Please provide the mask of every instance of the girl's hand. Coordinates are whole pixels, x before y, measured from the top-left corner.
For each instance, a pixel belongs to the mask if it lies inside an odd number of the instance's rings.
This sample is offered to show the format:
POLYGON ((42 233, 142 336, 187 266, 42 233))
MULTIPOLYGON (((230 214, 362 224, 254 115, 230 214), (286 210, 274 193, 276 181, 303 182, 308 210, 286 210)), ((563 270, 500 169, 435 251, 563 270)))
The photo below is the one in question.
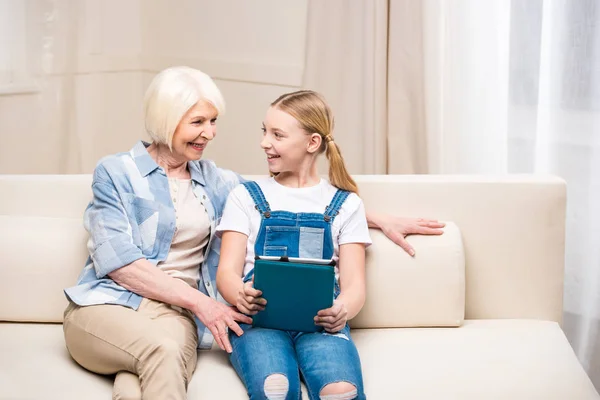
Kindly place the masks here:
POLYGON ((253 288, 253 279, 245 283, 238 293, 236 301, 236 306, 239 311, 247 315, 255 315, 260 311, 264 310, 266 303, 267 303, 265 299, 260 297, 262 294, 262 292, 253 288))
POLYGON ((322 326, 329 333, 335 333, 341 331, 345 326, 347 322, 347 317, 348 313, 345 305, 340 301, 336 299, 332 307, 319 311, 317 315, 314 319, 316 325, 322 326))

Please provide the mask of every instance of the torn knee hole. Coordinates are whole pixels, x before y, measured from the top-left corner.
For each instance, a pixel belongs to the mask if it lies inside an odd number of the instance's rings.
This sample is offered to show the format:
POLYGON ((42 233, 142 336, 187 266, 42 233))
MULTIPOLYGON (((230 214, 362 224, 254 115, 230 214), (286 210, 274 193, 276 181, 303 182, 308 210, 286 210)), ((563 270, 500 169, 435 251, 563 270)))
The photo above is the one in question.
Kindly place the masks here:
POLYGON ((264 385, 264 392, 267 399, 272 400, 285 400, 289 389, 289 382, 285 375, 279 374, 273 374, 268 376, 265 380, 264 385))
POLYGON ((356 398, 358 394, 357 389, 354 385, 348 382, 337 382, 326 385, 321 391, 320 394, 320 400, 351 400, 356 398))

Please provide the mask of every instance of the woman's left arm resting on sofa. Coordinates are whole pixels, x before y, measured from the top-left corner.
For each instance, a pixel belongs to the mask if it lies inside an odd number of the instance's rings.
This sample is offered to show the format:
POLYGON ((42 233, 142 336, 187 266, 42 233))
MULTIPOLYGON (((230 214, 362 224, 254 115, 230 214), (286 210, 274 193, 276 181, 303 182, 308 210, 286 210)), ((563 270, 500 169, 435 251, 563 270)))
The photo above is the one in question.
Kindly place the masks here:
POLYGON ((412 256, 416 255, 414 249, 406 239, 406 236, 414 234, 427 235, 440 235, 444 233, 441 228, 445 227, 445 223, 433 219, 419 218, 410 218, 400 217, 388 214, 378 213, 371 212, 367 210, 366 215, 367 221, 370 228, 380 229, 388 238, 401 247, 412 256))

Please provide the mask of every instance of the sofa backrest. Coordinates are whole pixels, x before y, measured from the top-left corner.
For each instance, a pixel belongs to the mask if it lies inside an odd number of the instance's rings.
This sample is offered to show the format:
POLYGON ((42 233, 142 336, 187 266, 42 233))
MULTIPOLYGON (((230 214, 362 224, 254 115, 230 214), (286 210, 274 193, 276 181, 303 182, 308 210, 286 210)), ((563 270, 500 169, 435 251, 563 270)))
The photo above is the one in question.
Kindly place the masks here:
MULTIPOLYGON (((561 321, 564 253, 565 205, 565 183, 558 178, 530 176, 485 177, 478 176, 355 176, 367 209, 404 216, 429 217, 449 221, 445 234, 439 237, 410 236, 418 255, 412 259, 377 231, 372 231, 373 245, 367 252, 367 304, 351 325, 355 327, 434 326, 454 326, 460 324, 463 318, 531 318, 561 321)), ((0 176, 0 320, 60 322, 66 302, 61 289, 74 284, 87 256, 85 245, 87 234, 83 228, 82 215, 91 195, 91 175, 4 175, 0 176)))

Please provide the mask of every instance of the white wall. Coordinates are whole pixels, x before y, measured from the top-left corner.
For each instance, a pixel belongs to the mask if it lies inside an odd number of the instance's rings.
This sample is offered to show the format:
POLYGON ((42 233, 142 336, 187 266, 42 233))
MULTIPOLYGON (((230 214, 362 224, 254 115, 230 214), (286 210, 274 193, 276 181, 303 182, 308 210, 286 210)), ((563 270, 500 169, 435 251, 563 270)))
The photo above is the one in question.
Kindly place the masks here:
POLYGON ((13 10, 25 9, 27 22, 25 31, 14 29, 10 34, 17 38, 25 36, 28 58, 16 68, 18 72, 29 71, 29 80, 23 85, 0 85, 0 173, 68 173, 91 172, 98 159, 103 155, 126 149, 143 133, 140 122, 143 87, 143 71, 139 62, 142 42, 140 0, 119 1, 115 0, 48 1, 38 0, 4 0, 10 3, 13 10))
POLYGON ((14 16, 24 12, 27 25, 12 24, 10 34, 21 39, 28 57, 22 57, 14 70, 29 78, 18 85, 0 85, 0 173, 90 173, 101 156, 129 149, 137 139, 145 137, 141 110, 144 90, 154 74, 169 65, 187 65, 203 70, 215 78, 226 99, 228 111, 219 121, 218 130, 219 136, 207 151, 207 155, 221 165, 245 173, 263 173, 266 164, 258 145, 262 118, 269 103, 284 92, 300 88, 303 78, 306 42, 307 0, 283 3, 276 0, 247 1, 241 0, 182 0, 175 2, 164 0, 75 0, 55 1, 33 0, 0 0, 0 6, 14 16))
POLYGON ((307 1, 282 2, 277 0, 246 1, 240 0, 202 1, 182 1, 175 10, 172 1, 160 0, 144 3, 144 62, 150 71, 158 71, 170 65, 187 65, 203 70, 212 76, 223 93, 227 104, 227 113, 218 119, 218 136, 208 149, 205 156, 214 160, 220 165, 244 173, 264 173, 266 166, 264 155, 258 146, 262 119, 269 104, 284 92, 295 90, 302 85, 306 42, 307 1))

